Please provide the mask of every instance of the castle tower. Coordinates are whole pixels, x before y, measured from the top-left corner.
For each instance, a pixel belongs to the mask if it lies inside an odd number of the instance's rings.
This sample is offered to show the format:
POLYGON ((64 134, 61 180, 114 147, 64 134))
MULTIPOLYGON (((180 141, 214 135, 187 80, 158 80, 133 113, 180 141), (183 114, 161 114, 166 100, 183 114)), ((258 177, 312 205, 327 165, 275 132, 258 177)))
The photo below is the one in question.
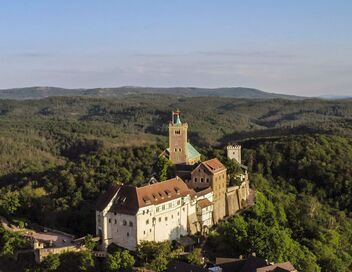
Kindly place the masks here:
POLYGON ((187 159, 188 149, 187 139, 188 123, 182 123, 180 117, 180 111, 176 110, 175 112, 172 112, 172 120, 169 124, 169 148, 170 160, 175 164, 188 164, 188 157, 187 159))
POLYGON ((241 145, 228 145, 226 149, 227 149, 227 156, 229 159, 237 161, 240 165, 241 163, 241 145))

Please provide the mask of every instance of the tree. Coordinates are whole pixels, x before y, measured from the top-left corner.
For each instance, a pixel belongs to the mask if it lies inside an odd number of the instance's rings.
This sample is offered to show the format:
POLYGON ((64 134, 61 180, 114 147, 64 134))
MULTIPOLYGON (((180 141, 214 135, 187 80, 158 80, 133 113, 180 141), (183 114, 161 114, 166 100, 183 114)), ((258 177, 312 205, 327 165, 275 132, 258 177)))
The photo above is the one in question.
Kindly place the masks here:
POLYGON ((134 265, 135 261, 134 257, 126 250, 118 250, 112 254, 108 254, 106 260, 106 266, 107 270, 113 272, 113 271, 117 271, 120 269, 125 269, 130 268, 134 265))
POLYGON ((201 248, 195 248, 192 252, 187 255, 187 259, 189 263, 197 265, 202 265, 203 263, 203 259, 202 255, 201 248))
POLYGON ((170 175, 171 174, 173 165, 172 162, 163 156, 159 156, 157 161, 155 165, 155 169, 157 174, 157 179, 160 181, 167 180, 170 175))
POLYGON ((60 266, 60 255, 58 254, 49 254, 43 261, 41 264, 41 269, 44 271, 50 272, 53 271, 57 271, 60 266))
POLYGON ((140 245, 137 248, 137 253, 139 257, 147 268, 154 270, 158 272, 164 271, 167 267, 169 260, 173 255, 171 245, 169 241, 161 242, 156 242, 142 241, 140 245))
POLYGON ((85 247, 89 250, 93 250, 95 247, 97 243, 93 240, 93 236, 90 234, 88 234, 84 239, 84 243, 85 247))
POLYGON ((20 206, 20 200, 19 198, 20 196, 18 191, 12 191, 5 188, 4 188, 0 190, 1 199, 0 197, 0 209, 3 214, 11 214, 15 212, 20 206))

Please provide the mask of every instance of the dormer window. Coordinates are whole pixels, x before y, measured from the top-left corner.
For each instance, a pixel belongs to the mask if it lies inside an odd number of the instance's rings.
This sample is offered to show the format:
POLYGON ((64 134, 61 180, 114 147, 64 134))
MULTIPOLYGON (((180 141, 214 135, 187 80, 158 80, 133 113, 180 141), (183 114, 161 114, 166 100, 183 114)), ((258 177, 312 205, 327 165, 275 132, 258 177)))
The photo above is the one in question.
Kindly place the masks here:
POLYGON ((164 191, 168 198, 169 197, 170 199, 171 195, 171 191, 170 190, 166 190, 164 191))

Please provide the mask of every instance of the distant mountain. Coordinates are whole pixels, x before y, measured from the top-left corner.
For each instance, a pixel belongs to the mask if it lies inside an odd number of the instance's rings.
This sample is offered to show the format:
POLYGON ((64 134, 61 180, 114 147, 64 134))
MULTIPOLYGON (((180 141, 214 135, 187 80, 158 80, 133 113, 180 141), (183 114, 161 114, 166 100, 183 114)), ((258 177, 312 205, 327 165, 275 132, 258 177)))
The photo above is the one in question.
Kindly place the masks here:
POLYGON ((52 87, 33 87, 9 89, 0 90, 0 99, 15 99, 19 100, 32 99, 38 99, 55 96, 77 96, 100 97, 117 97, 125 95, 138 94, 171 94, 191 97, 210 96, 252 99, 272 99, 277 98, 293 100, 304 99, 305 97, 272 93, 265 92, 257 89, 241 87, 217 88, 202 88, 180 87, 163 88, 141 87, 134 87, 126 86, 128 87, 106 88, 82 89, 68 89, 52 87))
POLYGON ((352 96, 334 95, 322 95, 324 96, 320 96, 319 98, 329 100, 337 100, 352 99, 352 96))

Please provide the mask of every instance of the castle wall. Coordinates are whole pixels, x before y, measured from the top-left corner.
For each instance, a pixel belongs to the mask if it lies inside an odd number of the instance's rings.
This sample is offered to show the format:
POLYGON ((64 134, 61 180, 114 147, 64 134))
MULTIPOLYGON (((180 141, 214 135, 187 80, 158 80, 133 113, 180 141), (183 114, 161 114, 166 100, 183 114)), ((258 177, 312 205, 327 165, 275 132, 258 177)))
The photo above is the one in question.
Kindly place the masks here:
POLYGON ((231 216, 233 215, 239 210, 247 207, 247 199, 249 195, 250 190, 249 189, 249 182, 250 181, 246 180, 239 186, 228 187, 227 189, 226 196, 226 214, 227 216, 231 216))

